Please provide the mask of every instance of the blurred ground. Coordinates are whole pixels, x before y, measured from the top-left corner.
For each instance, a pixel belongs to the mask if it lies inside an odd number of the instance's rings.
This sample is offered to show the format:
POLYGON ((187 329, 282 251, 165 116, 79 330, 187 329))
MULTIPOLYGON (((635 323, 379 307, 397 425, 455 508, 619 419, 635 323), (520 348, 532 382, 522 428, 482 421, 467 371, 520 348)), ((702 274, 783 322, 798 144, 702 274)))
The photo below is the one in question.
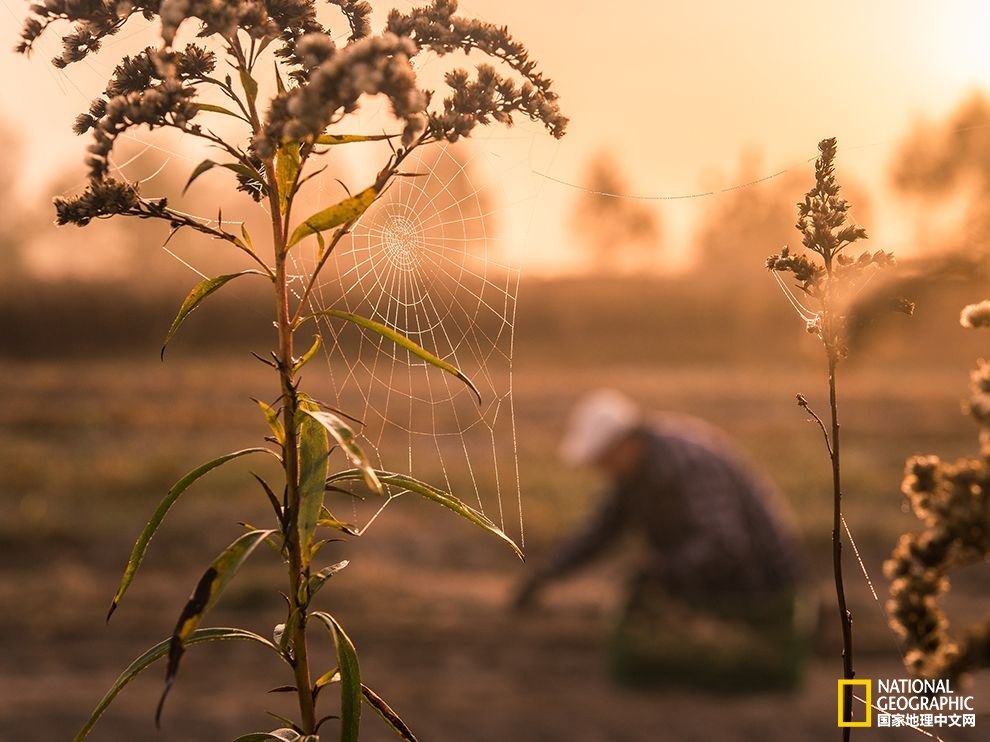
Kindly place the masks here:
MULTIPOLYGON (((796 409, 794 394, 801 391, 822 415, 826 409, 818 348, 767 281, 767 306, 721 313, 717 297, 689 302, 696 289, 669 283, 572 281, 522 286, 515 358, 515 392, 529 559, 538 560, 580 519, 595 495, 595 482, 561 469, 552 456, 568 407, 581 392, 605 383, 623 388, 653 407, 697 414, 727 429, 780 486, 797 513, 824 616, 805 687, 792 695, 721 697, 680 692, 630 693, 611 686, 604 670, 604 639, 621 586, 622 554, 581 577, 553 588, 538 609, 519 616, 507 608, 513 585, 526 569, 493 539, 432 505, 401 498, 361 540, 332 545, 327 558, 352 560, 320 597, 350 632, 359 650, 364 678, 402 714, 423 740, 474 741, 835 740, 835 696, 840 664, 830 592, 828 468, 819 431, 796 409)), ((249 397, 271 398, 272 378, 244 349, 210 349, 192 335, 176 345, 165 365, 157 360, 158 335, 135 325, 132 347, 101 358, 75 351, 5 354, 0 372, 0 742, 68 739, 129 660, 168 634, 185 599, 209 559, 239 533, 238 520, 267 523, 267 506, 248 482, 248 465, 222 468, 184 497, 155 539, 135 584, 109 627, 103 619, 134 538, 169 485, 200 461, 259 441, 264 427, 249 397)), ((959 413, 970 367, 987 339, 954 327, 959 305, 983 297, 960 294, 925 306, 915 319, 886 323, 841 370, 848 521, 882 602, 886 588, 880 565, 901 532, 918 527, 898 493, 904 458, 918 452, 961 457, 975 450, 975 427, 959 413)), ((264 693, 289 681, 281 666, 254 646, 202 645, 187 653, 158 734, 152 725, 163 670, 156 666, 125 690, 90 737, 95 740, 222 740, 277 725, 258 709, 292 714, 289 699, 264 693)), ((206 623, 243 626, 266 636, 282 617, 275 559, 259 552, 239 575, 206 623)), ((860 677, 905 677, 882 613, 847 548, 860 677)), ((986 612, 986 569, 957 576, 950 607, 959 621, 986 612)), ((979 715, 976 731, 944 730, 943 740, 985 740, 990 723, 990 685, 984 672, 973 688, 979 715)), ((858 730, 859 739, 900 740, 922 738, 916 731, 858 730)), ((373 742, 393 737, 370 713, 361 739, 373 742)), ((329 641, 318 650, 329 661, 329 641)))

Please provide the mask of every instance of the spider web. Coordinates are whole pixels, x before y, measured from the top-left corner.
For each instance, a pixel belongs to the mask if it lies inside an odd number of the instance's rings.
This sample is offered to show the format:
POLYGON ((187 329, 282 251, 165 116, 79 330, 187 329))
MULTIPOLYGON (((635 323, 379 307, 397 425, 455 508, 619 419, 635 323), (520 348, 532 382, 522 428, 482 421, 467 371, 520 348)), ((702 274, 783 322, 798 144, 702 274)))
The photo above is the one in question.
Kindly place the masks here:
MULTIPOLYGON (((336 249, 309 301, 315 312, 331 309, 362 315, 395 330, 466 375, 478 391, 384 337, 335 318, 321 320, 325 367, 331 386, 330 404, 361 419, 360 432, 366 452, 384 469, 408 474, 442 488, 477 509, 521 542, 523 533, 515 421, 512 397, 512 357, 519 270, 505 263, 496 217, 503 204, 498 177, 490 173, 490 154, 463 146, 437 145, 419 149, 404 162, 403 172, 361 218, 348 237, 336 249)), ((301 275, 315 255, 296 259, 301 275)))

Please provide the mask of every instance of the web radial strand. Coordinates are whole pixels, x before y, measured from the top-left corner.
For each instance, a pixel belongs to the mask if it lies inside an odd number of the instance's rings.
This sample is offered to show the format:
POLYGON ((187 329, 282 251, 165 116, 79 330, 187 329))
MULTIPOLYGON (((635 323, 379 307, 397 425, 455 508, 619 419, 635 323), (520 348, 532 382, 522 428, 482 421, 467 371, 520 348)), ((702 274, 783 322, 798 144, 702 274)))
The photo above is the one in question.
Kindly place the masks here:
POLYGON ((459 147, 425 147, 415 162, 404 164, 410 176, 396 178, 391 187, 361 218, 346 241, 339 246, 311 298, 315 309, 339 309, 366 316, 395 330, 465 374, 479 390, 481 403, 464 383, 381 336, 335 320, 324 322, 322 331, 335 405, 358 411, 363 424, 362 435, 384 469, 406 469, 414 477, 442 487, 482 512, 519 541, 523 536, 512 400, 512 345, 519 271, 502 263, 494 216, 500 205, 497 179, 478 162, 485 154, 459 147))

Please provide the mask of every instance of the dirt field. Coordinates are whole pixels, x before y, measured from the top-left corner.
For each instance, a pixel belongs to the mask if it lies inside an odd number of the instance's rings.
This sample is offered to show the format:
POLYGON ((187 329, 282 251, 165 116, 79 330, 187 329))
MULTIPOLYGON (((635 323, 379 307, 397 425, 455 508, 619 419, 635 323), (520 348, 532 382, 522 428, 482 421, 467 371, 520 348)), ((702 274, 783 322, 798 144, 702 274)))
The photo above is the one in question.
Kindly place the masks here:
MULTIPOLYGON (((660 365, 645 355, 611 359, 606 371, 586 356, 575 363, 534 341, 538 329, 521 327, 516 363, 516 401, 529 559, 538 562, 578 520, 595 496, 595 483, 563 471, 552 455, 568 407, 578 393, 606 382, 626 389, 651 406, 699 414, 726 428, 778 483, 798 514, 824 616, 805 686, 795 694, 727 697, 678 692, 629 692, 613 686, 605 671, 605 637, 621 589, 623 554, 548 592, 539 608, 519 615, 507 608, 514 584, 527 569, 494 540, 429 503, 397 500, 363 539, 332 546, 327 558, 352 560, 320 598, 350 632, 359 650, 364 679, 399 711, 423 740, 458 742, 836 740, 836 681, 841 667, 829 593, 827 472, 818 431, 804 422, 792 399, 799 390, 820 406, 822 380, 813 356, 800 346, 786 363, 682 358, 660 365)), ((189 591, 210 559, 239 532, 235 521, 267 522, 266 505, 246 483, 247 467, 224 469, 178 505, 155 540, 134 587, 109 627, 102 620, 134 538, 168 486, 199 461, 257 442, 260 418, 248 398, 269 396, 266 370, 224 355, 195 360, 180 350, 164 366, 155 359, 2 362, 0 380, 0 742, 68 740, 121 669, 145 648, 167 636, 189 591)), ((886 588, 880 565, 900 532, 917 524, 903 509, 898 491, 904 456, 924 452, 963 456, 975 447, 974 429, 958 412, 969 366, 955 358, 906 364, 907 351, 878 353, 879 366, 851 362, 845 377, 848 519, 882 602, 886 588)), ((94 740, 214 740, 278 726, 261 709, 292 714, 290 699, 265 692, 289 681, 283 667, 256 646, 211 645, 191 648, 166 706, 161 733, 152 724, 164 670, 156 665, 124 691, 90 737, 94 740)), ((266 636, 281 619, 278 564, 259 552, 238 577, 206 623, 243 626, 266 636)), ((905 677, 884 617, 850 554, 848 563, 862 679, 905 677)), ((986 569, 958 576, 952 597, 953 616, 972 618, 986 610, 986 569)), ((990 686, 985 672, 973 686, 979 716, 976 730, 943 729, 945 741, 986 739, 990 723, 990 686)), ((857 730, 861 740, 923 740, 909 729, 857 730)), ((370 712, 361 738, 370 742, 394 738, 370 712)), ((330 665, 329 640, 317 652, 330 665)))

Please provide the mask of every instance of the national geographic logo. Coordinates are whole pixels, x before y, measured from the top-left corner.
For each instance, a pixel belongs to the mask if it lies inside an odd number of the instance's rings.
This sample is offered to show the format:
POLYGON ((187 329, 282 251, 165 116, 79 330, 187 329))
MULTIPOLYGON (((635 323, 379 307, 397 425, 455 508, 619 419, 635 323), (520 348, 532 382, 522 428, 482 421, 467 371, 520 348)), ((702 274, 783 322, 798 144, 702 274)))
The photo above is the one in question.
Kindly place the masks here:
POLYGON ((872 681, 867 679, 861 680, 851 680, 839 679, 838 684, 838 727, 870 727, 872 718, 872 681), (865 704, 865 719, 861 721, 854 721, 851 713, 849 722, 844 720, 845 698, 848 689, 852 699, 856 685, 864 688, 863 692, 866 696, 862 699, 865 704))
POLYGON ((838 684, 838 727, 873 727, 873 711, 876 709, 876 727, 908 727, 921 730, 929 728, 960 727, 976 727, 975 701, 973 696, 956 694, 948 680, 897 679, 859 680, 839 679, 838 684), (847 694, 851 702, 854 698, 865 705, 865 717, 857 721, 852 713, 846 722, 844 713, 847 694), (862 696, 855 695, 857 687, 862 696), (876 685, 876 695, 874 695, 874 681, 876 685))

